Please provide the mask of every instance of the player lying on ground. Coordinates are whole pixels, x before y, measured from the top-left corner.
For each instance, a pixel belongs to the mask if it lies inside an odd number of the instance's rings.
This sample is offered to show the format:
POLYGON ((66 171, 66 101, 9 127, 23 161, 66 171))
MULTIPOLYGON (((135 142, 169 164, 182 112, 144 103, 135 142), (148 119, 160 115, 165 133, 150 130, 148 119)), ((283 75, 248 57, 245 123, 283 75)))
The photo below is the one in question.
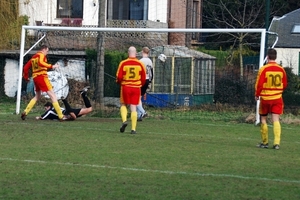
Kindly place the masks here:
MULTIPOLYGON (((72 108, 64 97, 61 98, 65 106, 65 108, 61 108, 62 112, 63 112, 64 116, 67 120, 74 120, 77 118, 92 112, 92 107, 90 102, 86 94, 87 94, 87 92, 90 87, 88 86, 84 88, 80 91, 80 92, 85 105, 85 108, 72 108)), ((49 119, 53 120, 54 119, 58 119, 58 116, 56 112, 53 108, 52 103, 48 102, 45 105, 44 104, 46 112, 45 113, 35 119, 39 120, 49 119)))
MULTIPOLYGON (((37 116, 36 119, 39 120, 43 120, 47 119, 52 120, 57 120, 59 119, 58 115, 55 110, 52 103, 51 102, 47 102, 44 106, 45 111, 41 116, 37 116)), ((61 110, 64 116, 65 120, 69 120, 71 116, 66 114, 66 110, 63 108, 61 108, 61 110)))

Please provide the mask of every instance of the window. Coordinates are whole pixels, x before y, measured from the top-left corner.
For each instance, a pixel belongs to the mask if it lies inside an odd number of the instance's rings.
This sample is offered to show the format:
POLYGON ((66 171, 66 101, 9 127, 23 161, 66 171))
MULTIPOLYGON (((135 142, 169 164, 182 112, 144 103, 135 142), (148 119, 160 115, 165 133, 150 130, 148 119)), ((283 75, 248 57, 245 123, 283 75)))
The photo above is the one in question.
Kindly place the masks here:
POLYGON ((148 18, 148 0, 121 0, 123 1, 117 0, 108 0, 108 19, 119 20, 147 20, 148 18))
POLYGON ((300 24, 295 24, 293 27, 292 32, 290 33, 296 34, 300 34, 300 24))
POLYGON ((83 18, 83 0, 57 0, 57 18, 83 18))

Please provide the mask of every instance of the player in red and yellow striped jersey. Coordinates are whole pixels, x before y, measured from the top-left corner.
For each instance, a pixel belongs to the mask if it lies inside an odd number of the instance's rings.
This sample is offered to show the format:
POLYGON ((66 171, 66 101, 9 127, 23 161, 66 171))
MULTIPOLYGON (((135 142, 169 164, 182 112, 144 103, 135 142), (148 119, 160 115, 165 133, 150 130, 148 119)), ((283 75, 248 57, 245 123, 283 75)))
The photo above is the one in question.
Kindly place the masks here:
POLYGON ((280 145, 281 129, 280 121, 279 120, 280 116, 283 112, 284 102, 283 104, 282 94, 287 86, 287 76, 284 68, 276 63, 277 53, 276 49, 269 49, 267 53, 268 63, 259 69, 256 81, 255 88, 255 99, 258 100, 260 99, 259 112, 261 119, 261 126, 260 130, 261 132, 262 142, 257 146, 263 148, 268 148, 268 134, 267 117, 270 112, 272 116, 273 125, 274 139, 273 148, 278 150, 280 145))
POLYGON ((141 94, 141 87, 145 84, 146 78, 146 72, 144 64, 136 58, 136 48, 132 46, 128 49, 128 58, 120 62, 116 75, 116 82, 121 85, 120 95, 120 99, 121 107, 120 109, 122 121, 122 125, 119 132, 124 132, 127 125, 127 105, 130 105, 131 115, 131 134, 135 134, 136 132, 137 118, 137 114, 136 107, 139 103, 141 94))
POLYGON ((21 117, 24 121, 30 111, 36 103, 40 98, 41 96, 41 92, 46 92, 50 98, 52 102, 54 108, 58 115, 59 119, 63 119, 63 115, 57 100, 57 98, 54 92, 51 84, 48 78, 47 70, 52 69, 58 68, 59 66, 58 64, 52 65, 47 63, 47 61, 46 54, 47 56, 49 50, 48 46, 44 45, 42 45, 40 51, 33 55, 31 59, 26 63, 23 69, 23 78, 27 81, 29 81, 29 70, 32 69, 32 75, 35 88, 35 97, 31 99, 31 100, 22 114, 21 117))

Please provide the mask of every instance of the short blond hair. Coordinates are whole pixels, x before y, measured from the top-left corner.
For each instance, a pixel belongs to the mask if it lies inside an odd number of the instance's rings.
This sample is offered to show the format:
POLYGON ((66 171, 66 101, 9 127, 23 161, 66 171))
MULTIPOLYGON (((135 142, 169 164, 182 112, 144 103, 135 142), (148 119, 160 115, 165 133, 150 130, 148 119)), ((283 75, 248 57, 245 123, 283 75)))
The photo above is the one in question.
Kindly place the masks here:
POLYGON ((148 47, 143 47, 142 50, 143 53, 149 54, 150 50, 148 47))

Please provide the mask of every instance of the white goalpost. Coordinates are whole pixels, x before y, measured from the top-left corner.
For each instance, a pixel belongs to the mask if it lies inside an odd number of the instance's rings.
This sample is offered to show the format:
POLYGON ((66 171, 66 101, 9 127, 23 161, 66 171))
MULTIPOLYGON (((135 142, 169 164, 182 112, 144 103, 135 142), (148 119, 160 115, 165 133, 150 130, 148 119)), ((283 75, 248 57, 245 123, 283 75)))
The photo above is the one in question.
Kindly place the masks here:
MULTIPOLYGON (((44 39, 45 35, 38 39, 36 43, 26 50, 25 49, 26 34, 30 31, 41 31, 41 30, 47 34, 48 31, 69 31, 81 33, 82 32, 95 32, 99 33, 104 32, 114 34, 118 34, 124 37, 129 37, 132 32, 141 34, 145 33, 149 34, 160 33, 191 33, 189 34, 198 33, 256 33, 260 34, 260 40, 259 67, 264 64, 265 42, 267 31, 264 29, 182 29, 150 28, 108 28, 86 27, 74 27, 52 26, 22 26, 21 38, 20 51, 18 79, 17 89, 16 110, 16 114, 20 113, 21 98, 22 84, 22 77, 24 62, 24 58, 38 43, 44 39)), ((258 111, 258 106, 259 102, 257 102, 256 109, 256 125, 260 122, 258 111)), ((173 68, 176 62, 173 57, 170 62, 171 68, 173 75, 175 72, 173 68)), ((172 85, 172 91, 177 88, 178 85, 172 83, 176 82, 171 77, 172 85)), ((192 86, 189 90, 193 90, 194 85, 191 83, 192 86)), ((190 74, 193 72, 194 68, 191 68, 190 74)))

